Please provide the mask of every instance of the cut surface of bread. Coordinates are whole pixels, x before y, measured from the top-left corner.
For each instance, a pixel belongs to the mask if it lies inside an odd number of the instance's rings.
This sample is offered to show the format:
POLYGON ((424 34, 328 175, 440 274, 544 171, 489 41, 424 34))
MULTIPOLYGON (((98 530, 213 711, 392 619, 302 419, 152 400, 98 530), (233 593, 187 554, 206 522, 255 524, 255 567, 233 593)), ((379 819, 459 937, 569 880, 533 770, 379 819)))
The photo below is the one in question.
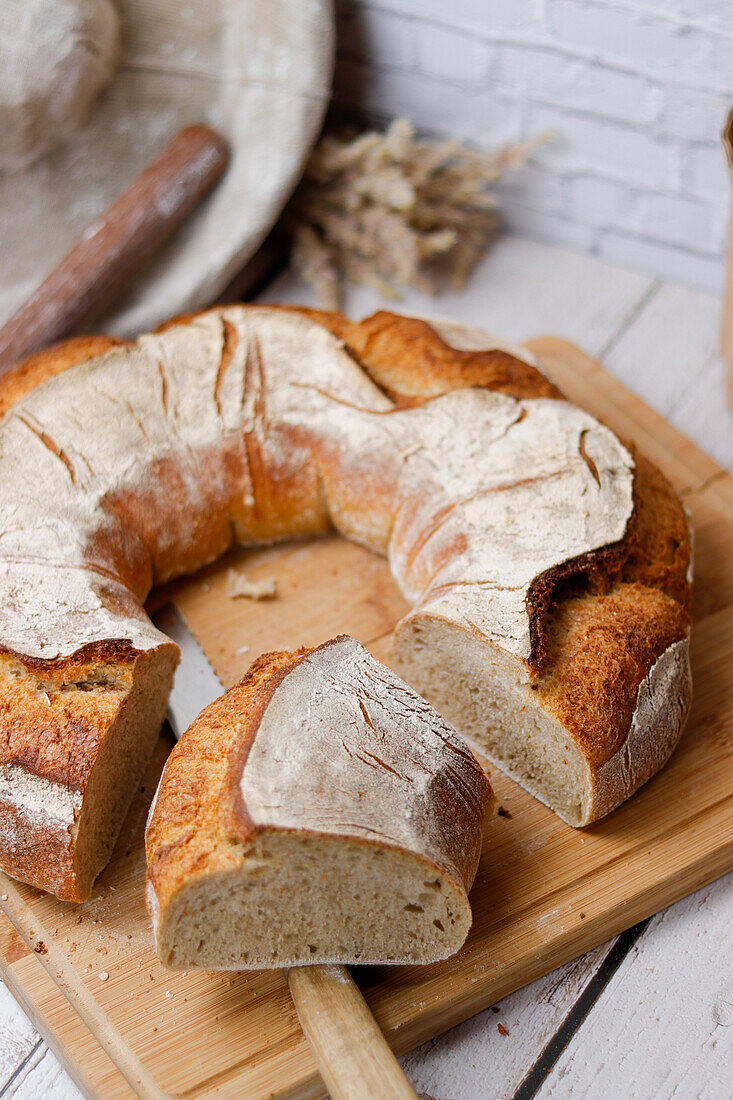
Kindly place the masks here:
POLYGON ((657 772, 676 745, 690 705, 691 687, 687 636, 675 638, 685 618, 676 615, 668 625, 669 641, 662 647, 643 630, 648 623, 643 592, 628 591, 631 586, 619 586, 604 598, 568 600, 554 619, 551 646, 561 634, 564 668, 550 661, 546 675, 534 678, 499 650, 488 651, 485 645, 445 620, 416 613, 400 623, 393 642, 393 664, 480 752, 572 826, 585 826, 608 813, 657 772), (618 618, 625 614, 636 621, 642 643, 635 651, 630 623, 617 640, 618 618), (590 679, 577 675, 585 662, 604 670, 590 679), (628 689, 629 682, 637 685, 633 696, 628 689))
POLYGON ((147 828, 148 892, 159 958, 172 969, 200 966, 216 969, 270 968, 311 963, 424 963, 448 957, 462 946, 472 921, 468 895, 480 856, 483 824, 492 802, 490 784, 468 749, 437 712, 350 637, 339 637, 314 649, 261 657, 243 680, 203 712, 184 735, 166 765, 147 828))
POLYGON ((399 624, 391 642, 393 666, 450 721, 478 751, 574 827, 585 826, 609 813, 660 770, 677 744, 689 712, 692 690, 689 653, 689 534, 686 516, 668 481, 646 460, 639 456, 634 490, 643 503, 628 555, 609 576, 590 575, 586 582, 557 587, 543 617, 543 656, 539 670, 517 662, 498 647, 487 647, 483 638, 459 629, 451 619, 419 606, 399 624))
MULTIPOLYGON (((437 704, 447 692, 441 683, 448 654, 470 698, 448 713, 479 747, 576 824, 603 815, 666 758, 684 722, 689 598, 689 536, 682 505, 662 475, 589 414, 567 402, 526 353, 499 344, 476 330, 382 313, 355 324, 338 315, 290 308, 228 306, 177 320, 132 342, 83 337, 37 355, 0 380, 0 653, 19 663, 28 677, 62 678, 79 666, 78 682, 87 683, 102 658, 135 678, 160 661, 140 713, 140 744, 147 744, 163 712, 173 649, 143 611, 150 587, 210 563, 235 544, 254 545, 335 530, 387 557, 393 576, 413 608, 396 633, 395 659, 404 675, 437 704), (522 710, 497 724, 470 715, 482 697, 491 716, 493 695, 528 679, 541 719, 559 734, 558 748, 518 757, 522 710), (581 779, 564 784, 564 736, 594 788, 578 801, 581 779), (414 627, 430 625, 430 643, 447 649, 426 657, 414 627), (644 688, 653 668, 672 646, 677 674, 669 674, 667 656, 644 688), (637 726, 644 699, 644 734, 637 726)), ((79 724, 67 721, 72 695, 40 720, 36 695, 15 694, 13 681, 0 680, 0 867, 39 886, 80 900, 110 847, 102 818, 116 821, 134 788, 134 768, 100 765, 84 810, 87 785, 104 745, 115 714, 112 695, 92 713, 78 694, 79 724), (24 730, 33 715, 38 752, 27 755, 24 730), (85 870, 69 878, 78 847, 85 870)))

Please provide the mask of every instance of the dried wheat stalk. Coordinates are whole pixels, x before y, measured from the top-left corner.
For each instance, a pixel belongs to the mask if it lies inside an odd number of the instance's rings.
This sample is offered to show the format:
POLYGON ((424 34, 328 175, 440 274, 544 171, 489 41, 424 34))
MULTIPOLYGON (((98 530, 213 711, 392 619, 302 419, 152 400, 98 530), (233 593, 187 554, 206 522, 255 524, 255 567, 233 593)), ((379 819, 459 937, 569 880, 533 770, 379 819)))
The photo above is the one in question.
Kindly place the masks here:
POLYGON ((289 206, 287 219, 293 234, 292 267, 313 287, 324 307, 338 309, 342 281, 370 284, 384 297, 397 298, 401 286, 411 286, 432 294, 445 273, 454 287, 460 287, 497 229, 496 200, 487 188, 506 170, 521 167, 542 138, 505 147, 494 153, 481 153, 451 141, 418 140, 409 121, 399 118, 383 133, 373 131, 357 135, 326 135, 315 149, 307 165, 304 178, 289 206))

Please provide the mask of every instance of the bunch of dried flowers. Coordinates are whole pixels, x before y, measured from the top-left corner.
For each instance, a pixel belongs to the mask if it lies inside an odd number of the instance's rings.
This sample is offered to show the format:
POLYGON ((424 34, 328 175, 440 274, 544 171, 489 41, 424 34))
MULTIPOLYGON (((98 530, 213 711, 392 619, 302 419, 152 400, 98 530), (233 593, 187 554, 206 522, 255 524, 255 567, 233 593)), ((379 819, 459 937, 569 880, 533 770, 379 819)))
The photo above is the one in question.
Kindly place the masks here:
POLYGON ((411 286, 432 294, 446 275, 452 286, 459 288, 497 230, 496 199, 489 187, 507 170, 520 168, 544 137, 504 147, 493 153, 482 153, 451 140, 423 140, 416 137, 413 126, 405 119, 396 119, 384 133, 373 131, 359 134, 325 135, 313 152, 300 185, 288 208, 287 220, 293 236, 291 265, 315 290, 324 308, 338 308, 343 281, 369 284, 387 298, 399 297, 399 287, 411 286))

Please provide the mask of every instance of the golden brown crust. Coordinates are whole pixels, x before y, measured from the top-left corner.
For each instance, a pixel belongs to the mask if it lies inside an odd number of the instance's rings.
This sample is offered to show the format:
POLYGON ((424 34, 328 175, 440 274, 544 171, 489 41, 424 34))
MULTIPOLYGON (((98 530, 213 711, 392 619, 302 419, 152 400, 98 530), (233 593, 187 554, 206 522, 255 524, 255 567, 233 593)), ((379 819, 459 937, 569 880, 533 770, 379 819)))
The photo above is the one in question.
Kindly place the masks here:
POLYGON ((626 537, 619 542, 573 559, 542 574, 532 582, 527 596, 532 644, 532 656, 529 663, 532 674, 537 677, 545 668, 550 660, 548 646, 548 620, 559 601, 558 594, 567 583, 584 581, 592 592, 601 592, 607 589, 612 579, 619 574, 634 536, 634 522, 627 529, 626 537))
MULTIPOLYGON (((648 459, 632 448, 635 462, 634 481, 635 511, 623 540, 552 569, 534 580, 528 596, 533 642, 531 668, 535 675, 540 674, 551 659, 548 652, 549 617, 563 609, 563 588, 569 582, 584 583, 587 589, 586 599, 592 602, 620 581, 633 582, 664 593, 684 611, 689 610, 691 596, 688 578, 690 559, 689 525, 682 504, 667 479, 648 459)), ((638 684, 633 677, 628 683, 628 690, 635 696, 638 684)), ((661 614, 661 606, 647 604, 647 612, 661 614)), ((687 614, 681 618, 689 625, 687 614)), ((677 611, 669 611, 677 619, 677 611)))
POLYGON ((683 607, 662 591, 631 582, 615 584, 608 593, 591 595, 585 593, 563 599, 552 611, 548 625, 548 661, 544 671, 534 683, 539 701, 554 714, 571 734, 594 770, 612 757, 623 743, 630 728, 639 686, 659 656, 673 643, 684 638, 689 627, 689 619, 683 607))
POLYGON ((538 369, 501 349, 470 351, 456 349, 446 342, 431 325, 422 320, 380 311, 358 323, 348 325, 340 315, 309 311, 309 315, 342 339, 349 351, 377 385, 400 407, 408 407, 458 388, 480 386, 518 398, 544 397, 558 399, 563 395, 538 369))
POLYGON ((73 842, 71 832, 51 830, 46 823, 39 820, 29 820, 28 816, 9 804, 0 802, 0 836, 12 836, 13 842, 3 854, 2 868, 8 874, 43 891, 51 891, 63 901, 77 902, 83 900, 76 890, 73 842))
POLYGON ((690 560, 689 526, 682 504, 665 476, 647 459, 635 451, 635 523, 614 558, 606 559, 607 570, 596 568, 574 575, 575 592, 555 588, 542 616, 543 634, 535 684, 540 701, 565 725, 594 770, 612 758, 623 743, 630 728, 639 687, 664 649, 685 637, 690 630, 690 586, 687 578, 690 560))
POLYGON ((229 780, 233 747, 237 745, 237 756, 247 751, 257 728, 251 718, 261 714, 279 681, 278 674, 291 668, 312 650, 304 648, 297 651, 267 652, 256 659, 240 682, 202 711, 170 754, 156 804, 151 810, 146 837, 148 874, 162 907, 166 904, 168 893, 192 873, 220 863, 228 834, 233 849, 238 849, 251 835, 245 814, 240 818, 229 812, 222 813, 222 806, 231 808, 229 780))
POLYGON ((45 662, 45 667, 28 668, 26 662, 5 653, 0 654, 0 765, 12 763, 52 782, 64 784, 71 790, 83 791, 95 759, 100 740, 114 718, 131 684, 135 659, 133 655, 122 656, 120 647, 116 660, 95 662, 77 654, 62 661, 45 662))
POLYGON ((659 589, 688 611, 691 597, 689 574, 691 552, 688 520, 682 503, 669 482, 655 465, 633 448, 635 463, 635 524, 620 574, 623 580, 659 589))

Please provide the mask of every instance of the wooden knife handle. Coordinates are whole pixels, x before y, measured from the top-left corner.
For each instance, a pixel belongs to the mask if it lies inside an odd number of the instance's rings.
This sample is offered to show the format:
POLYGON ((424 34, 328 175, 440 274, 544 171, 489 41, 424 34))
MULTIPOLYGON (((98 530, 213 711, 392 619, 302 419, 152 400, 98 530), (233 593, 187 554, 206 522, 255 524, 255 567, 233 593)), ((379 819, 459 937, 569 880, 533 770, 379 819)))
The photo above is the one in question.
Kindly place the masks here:
POLYGON ((357 986, 344 965, 293 966, 287 973, 287 980, 302 1028, 311 1045, 319 1070, 332 1100, 417 1100, 417 1095, 409 1083, 357 986))
POLYGON ((77 332, 104 311, 136 267, 164 242, 221 175, 228 161, 228 146, 217 133, 201 124, 182 129, 160 155, 110 206, 0 331, 0 369, 6 368, 39 348, 77 332))

